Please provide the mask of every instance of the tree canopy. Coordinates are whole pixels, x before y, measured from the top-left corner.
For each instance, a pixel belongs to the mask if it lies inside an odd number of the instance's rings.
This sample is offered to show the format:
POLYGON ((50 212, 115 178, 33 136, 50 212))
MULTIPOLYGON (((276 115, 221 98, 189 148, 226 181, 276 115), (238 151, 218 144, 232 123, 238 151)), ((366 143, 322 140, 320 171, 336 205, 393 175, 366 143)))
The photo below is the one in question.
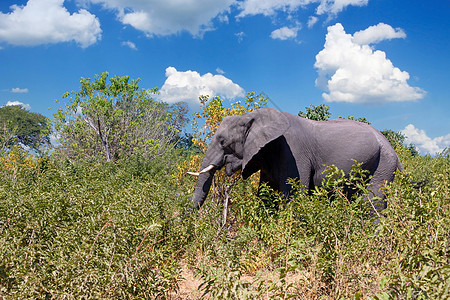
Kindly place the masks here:
POLYGON ((20 144, 33 150, 39 153, 41 152, 41 146, 50 144, 50 128, 48 119, 39 113, 31 112, 18 105, 8 106, 0 107, 0 149, 8 148, 14 145, 20 144))
POLYGON ((150 90, 140 89, 138 85, 140 79, 131 79, 127 76, 113 76, 108 80, 109 72, 103 72, 94 79, 86 78, 80 78, 80 90, 68 92, 63 95, 63 99, 67 99, 68 103, 64 108, 60 108, 55 114, 55 127, 60 136, 60 145, 57 150, 69 157, 95 157, 100 155, 109 161, 139 153, 148 157, 152 157, 172 148, 178 139, 182 128, 187 121, 186 117, 187 109, 186 104, 169 105, 155 101, 150 96, 158 92, 156 87, 150 90))
MULTIPOLYGON (((389 129, 381 131, 381 132, 389 141, 394 149, 404 146, 404 142, 406 138, 401 132, 398 132, 389 129)), ((418 156, 419 154, 414 144, 410 144, 404 147, 414 156, 418 156)))
POLYGON ((298 116, 309 119, 319 121, 324 121, 328 120, 331 115, 329 111, 330 106, 328 105, 321 104, 317 106, 310 104, 310 107, 305 107, 306 111, 306 112, 299 111, 298 116))
MULTIPOLYGON (((329 105, 321 104, 317 106, 310 104, 310 107, 305 107, 306 111, 306 112, 299 111, 298 116, 309 119, 319 121, 327 121, 331 115, 331 112, 329 112, 330 107, 329 105)), ((370 122, 364 117, 356 118, 352 116, 348 116, 346 119, 352 120, 364 123, 370 124, 370 122)), ((341 118, 343 117, 338 117, 341 118)))

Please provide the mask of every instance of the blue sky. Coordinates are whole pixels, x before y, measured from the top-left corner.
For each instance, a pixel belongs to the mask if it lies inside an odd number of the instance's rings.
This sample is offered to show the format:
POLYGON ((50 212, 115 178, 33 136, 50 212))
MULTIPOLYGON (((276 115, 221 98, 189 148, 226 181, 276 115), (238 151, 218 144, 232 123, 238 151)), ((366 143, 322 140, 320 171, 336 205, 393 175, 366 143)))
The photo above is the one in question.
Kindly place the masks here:
POLYGON ((450 1, 382 0, 139 0, 1 0, 0 5, 0 106, 20 103, 30 110, 51 117, 57 107, 54 101, 67 91, 78 90, 80 77, 92 77, 106 70, 112 75, 128 75, 141 78, 140 86, 144 88, 160 87, 158 99, 165 102, 187 101, 193 111, 198 110, 198 95, 218 95, 232 102, 243 98, 246 93, 253 91, 266 93, 271 99, 269 105, 294 114, 310 105, 328 104, 333 118, 349 116, 365 117, 379 130, 390 129, 402 132, 419 147, 421 154, 434 154, 450 146, 450 20, 450 1))

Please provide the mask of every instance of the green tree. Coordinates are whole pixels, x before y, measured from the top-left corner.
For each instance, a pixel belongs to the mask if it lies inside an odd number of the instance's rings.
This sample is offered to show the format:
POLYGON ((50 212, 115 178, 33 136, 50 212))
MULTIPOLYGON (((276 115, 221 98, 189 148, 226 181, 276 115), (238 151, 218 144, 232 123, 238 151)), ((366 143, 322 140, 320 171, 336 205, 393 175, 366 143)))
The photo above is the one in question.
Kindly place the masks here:
MULTIPOLYGON (((310 104, 310 107, 305 107, 306 111, 306 112, 299 111, 298 116, 309 119, 319 121, 327 121, 331 115, 329 111, 330 107, 329 105, 321 104, 317 106, 310 104)), ((352 120, 369 124, 372 124, 364 117, 356 118, 352 116, 348 116, 346 119, 352 120)), ((338 117, 341 118, 343 117, 338 117)))
POLYGON ((194 137, 192 133, 185 133, 184 136, 181 136, 176 146, 177 148, 185 150, 191 152, 189 153, 197 154, 201 152, 200 148, 198 146, 194 145, 193 138, 194 140, 194 137))
POLYGON ((30 148, 38 153, 42 153, 42 146, 50 145, 50 128, 48 119, 44 116, 38 113, 31 112, 18 105, 6 106, 0 108, 0 148, 2 149, 9 148, 14 145, 20 144, 30 148))
POLYGON ((394 149, 400 146, 402 146, 405 139, 405 137, 402 133, 387 129, 380 132, 389 140, 389 141, 394 149))
POLYGON ((152 100, 151 95, 157 93, 157 87, 150 90, 140 89, 138 85, 140 79, 131 79, 127 76, 114 76, 108 80, 109 72, 104 72, 93 80, 81 78, 80 82, 81 86, 80 90, 65 93, 62 98, 70 100, 64 109, 59 109, 55 114, 55 128, 60 136, 60 142, 59 151, 70 157, 93 157, 101 155, 108 161, 114 160, 139 153, 147 157, 153 157, 173 147, 179 137, 182 127, 186 124, 187 104, 169 105, 152 100))
POLYGON ((306 111, 306 113, 299 111, 298 116, 309 119, 319 121, 324 121, 328 120, 331 115, 329 111, 330 106, 329 105, 321 104, 317 106, 310 104, 310 107, 305 107, 306 111))
MULTIPOLYGON (((356 118, 352 116, 348 116, 347 119, 357 121, 363 123, 369 124, 369 125, 372 123, 370 122, 364 117, 356 118)), ((341 118, 343 117, 338 117, 341 118)))
POLYGON ((401 132, 395 131, 389 129, 381 131, 381 132, 388 140, 394 149, 401 147, 405 147, 413 156, 418 156, 419 154, 414 144, 404 145, 404 142, 406 138, 401 132))

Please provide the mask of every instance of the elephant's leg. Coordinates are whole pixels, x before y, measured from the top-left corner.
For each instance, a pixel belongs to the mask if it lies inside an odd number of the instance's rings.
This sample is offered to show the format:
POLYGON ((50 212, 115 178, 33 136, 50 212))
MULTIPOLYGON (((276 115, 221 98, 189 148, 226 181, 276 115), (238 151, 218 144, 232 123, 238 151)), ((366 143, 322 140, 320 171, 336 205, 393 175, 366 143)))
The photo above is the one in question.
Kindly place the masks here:
POLYGON ((370 181, 371 186, 368 188, 371 192, 368 198, 369 205, 371 206, 372 211, 372 215, 381 215, 381 211, 387 208, 387 202, 386 197, 382 189, 386 185, 393 181, 395 172, 397 167, 391 167, 389 168, 382 168, 377 169, 373 175, 372 179, 370 181), (385 174, 391 174, 388 176, 385 174))
POLYGON ((372 216, 381 215, 381 211, 387 208, 387 202, 384 194, 380 188, 384 186, 384 182, 379 182, 381 181, 375 180, 376 181, 371 180, 371 184, 372 184, 369 188, 370 192, 368 196, 367 201, 370 206, 371 210, 371 214, 372 216))
POLYGON ((394 150, 390 147, 382 147, 380 152, 380 156, 375 170, 370 181, 371 185, 369 189, 372 191, 373 195, 369 195, 369 199, 373 210, 373 215, 380 215, 382 210, 387 209, 387 201, 384 193, 382 189, 385 185, 391 183, 394 179, 397 168, 398 157, 394 150))

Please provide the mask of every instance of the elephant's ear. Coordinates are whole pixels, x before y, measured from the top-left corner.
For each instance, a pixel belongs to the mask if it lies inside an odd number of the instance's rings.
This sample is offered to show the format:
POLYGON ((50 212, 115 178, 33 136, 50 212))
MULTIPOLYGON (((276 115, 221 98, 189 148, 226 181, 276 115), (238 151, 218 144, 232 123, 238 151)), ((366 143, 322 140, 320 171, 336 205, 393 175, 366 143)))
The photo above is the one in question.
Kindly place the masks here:
POLYGON ((252 162, 253 158, 257 155, 262 148, 272 141, 283 135, 289 126, 289 122, 285 115, 272 108, 262 108, 248 114, 249 119, 247 123, 248 124, 247 135, 244 145, 244 152, 242 166, 242 172, 244 179, 246 178, 258 170, 258 169, 252 162))

